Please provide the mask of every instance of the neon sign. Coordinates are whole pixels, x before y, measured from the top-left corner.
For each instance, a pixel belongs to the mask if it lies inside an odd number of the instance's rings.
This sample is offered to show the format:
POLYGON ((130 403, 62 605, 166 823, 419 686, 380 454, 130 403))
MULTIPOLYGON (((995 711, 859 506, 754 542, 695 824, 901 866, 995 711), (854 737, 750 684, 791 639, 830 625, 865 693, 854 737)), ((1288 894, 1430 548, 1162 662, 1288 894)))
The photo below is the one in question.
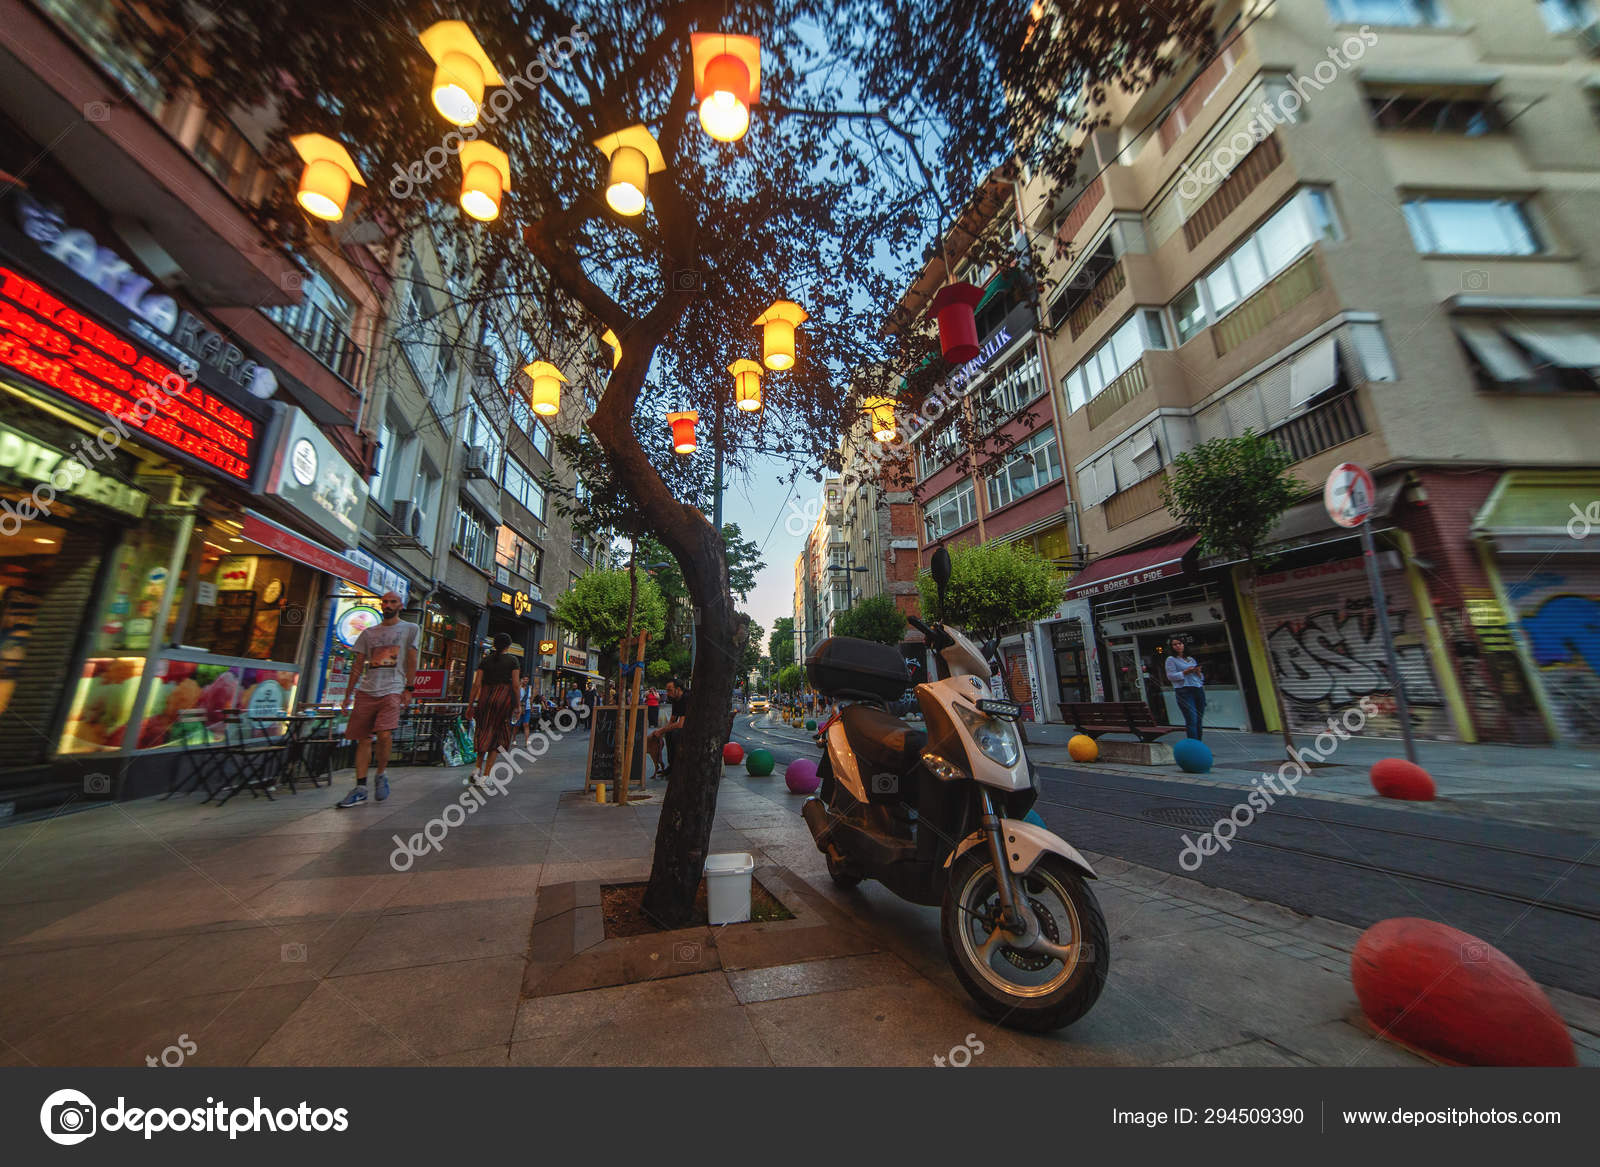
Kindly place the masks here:
POLYGON ((260 425, 256 422, 117 334, 55 298, 41 285, 8 268, 0 267, 0 368, 8 368, 127 427, 141 431, 142 437, 164 451, 170 451, 240 482, 250 483, 257 460, 260 425))

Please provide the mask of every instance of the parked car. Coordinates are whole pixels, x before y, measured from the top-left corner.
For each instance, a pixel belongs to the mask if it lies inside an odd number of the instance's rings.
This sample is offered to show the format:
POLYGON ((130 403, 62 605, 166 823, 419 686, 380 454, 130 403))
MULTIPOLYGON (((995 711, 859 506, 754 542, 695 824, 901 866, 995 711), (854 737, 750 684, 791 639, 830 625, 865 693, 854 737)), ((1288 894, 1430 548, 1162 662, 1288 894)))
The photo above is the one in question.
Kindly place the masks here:
POLYGON ((763 713, 768 711, 769 707, 769 703, 766 698, 756 697, 750 701, 750 713, 763 713))

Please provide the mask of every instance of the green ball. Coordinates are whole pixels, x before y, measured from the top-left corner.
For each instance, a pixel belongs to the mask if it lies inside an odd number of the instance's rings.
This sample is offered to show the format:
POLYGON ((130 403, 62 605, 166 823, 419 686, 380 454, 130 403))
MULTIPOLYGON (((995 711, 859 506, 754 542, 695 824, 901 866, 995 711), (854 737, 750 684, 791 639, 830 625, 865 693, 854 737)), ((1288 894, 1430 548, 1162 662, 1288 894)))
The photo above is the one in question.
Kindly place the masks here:
POLYGON ((807 730, 814 731, 818 725, 814 719, 808 719, 805 723, 805 727, 807 730))
POLYGON ((753 776, 769 776, 773 773, 775 766, 775 758, 771 752, 761 747, 750 752, 746 757, 745 761, 747 772, 753 776))

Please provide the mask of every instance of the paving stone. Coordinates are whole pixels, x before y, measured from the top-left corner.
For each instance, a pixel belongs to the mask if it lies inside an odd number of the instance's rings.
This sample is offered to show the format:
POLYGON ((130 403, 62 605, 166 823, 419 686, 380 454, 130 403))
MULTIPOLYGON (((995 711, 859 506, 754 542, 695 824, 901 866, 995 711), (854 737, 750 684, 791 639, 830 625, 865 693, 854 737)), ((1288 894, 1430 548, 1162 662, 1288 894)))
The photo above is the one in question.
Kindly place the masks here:
POLYGON ((876 952, 870 955, 806 961, 790 964, 728 972, 727 979, 740 1003, 746 1004, 789 997, 834 992, 872 985, 904 984, 913 978, 912 970, 898 957, 876 952))
POLYGON ((469 905, 457 905, 441 909, 381 916, 328 974, 337 978, 387 969, 405 968, 498 956, 522 956, 528 949, 530 908, 514 901, 469 905))
POLYGON ((1172 1067, 1291 1067, 1312 1065, 1309 1061, 1269 1041, 1257 1040, 1237 1045, 1199 1053, 1160 1064, 1172 1067))

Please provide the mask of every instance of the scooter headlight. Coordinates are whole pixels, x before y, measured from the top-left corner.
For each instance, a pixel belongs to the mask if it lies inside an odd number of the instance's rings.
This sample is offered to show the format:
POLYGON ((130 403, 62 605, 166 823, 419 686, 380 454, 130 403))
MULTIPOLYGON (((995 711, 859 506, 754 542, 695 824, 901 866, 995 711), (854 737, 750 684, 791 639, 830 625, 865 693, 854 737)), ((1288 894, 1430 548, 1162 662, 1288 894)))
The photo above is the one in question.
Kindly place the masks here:
POLYGON ((972 734, 979 750, 984 756, 997 763, 1008 768, 1016 765, 1021 756, 1020 742, 1013 726, 1007 722, 957 704, 956 711, 966 727, 972 734))

